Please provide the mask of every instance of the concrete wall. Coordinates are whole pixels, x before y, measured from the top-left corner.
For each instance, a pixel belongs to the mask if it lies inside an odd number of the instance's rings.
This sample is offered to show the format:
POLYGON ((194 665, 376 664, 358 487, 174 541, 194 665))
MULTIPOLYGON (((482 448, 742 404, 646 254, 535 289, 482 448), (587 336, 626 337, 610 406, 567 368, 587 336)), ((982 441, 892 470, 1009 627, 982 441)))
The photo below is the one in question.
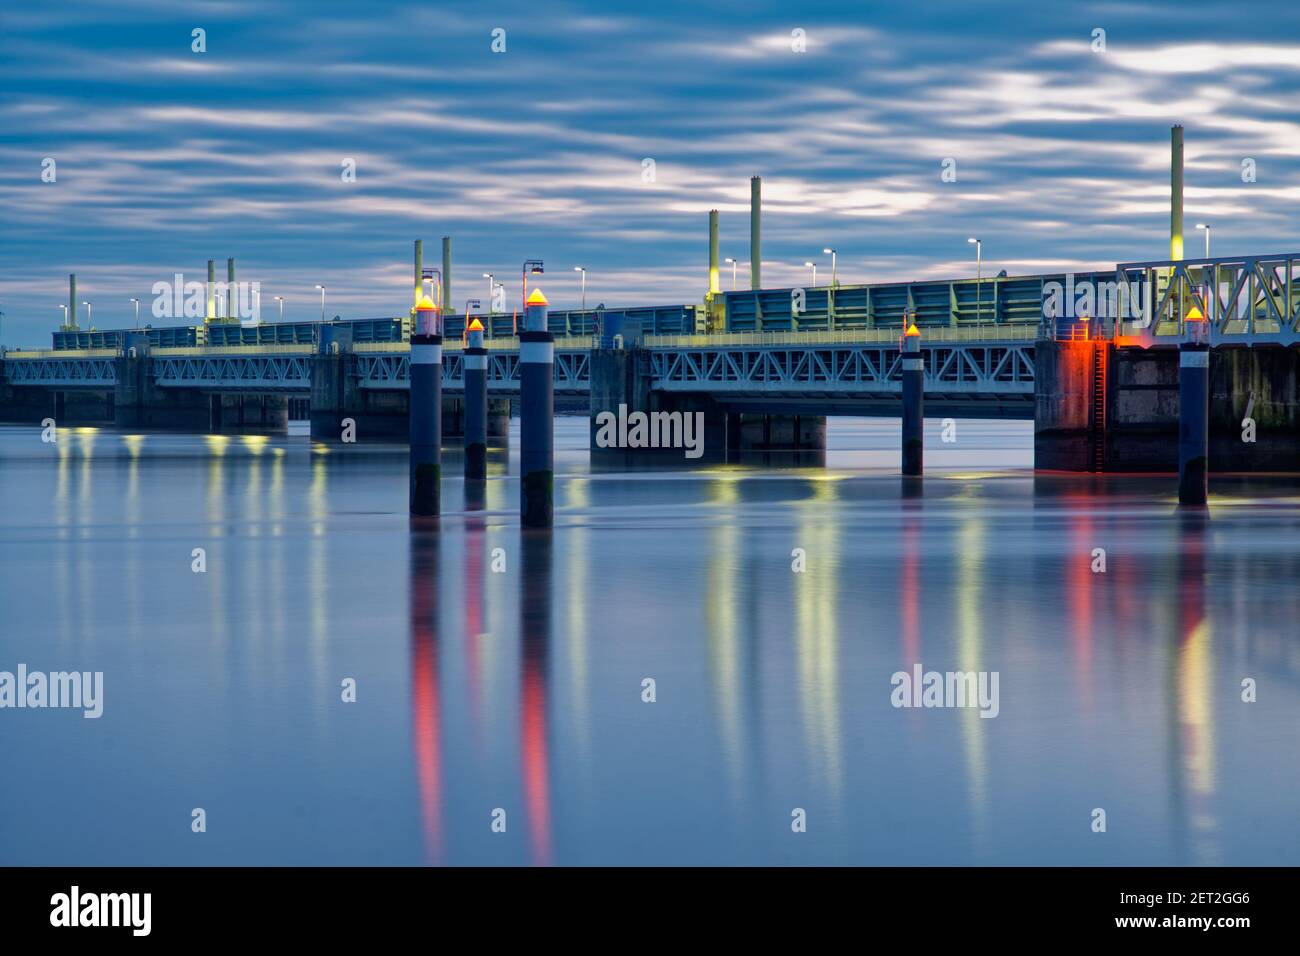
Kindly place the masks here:
POLYGON ((1107 398, 1107 470, 1119 472, 1171 472, 1177 470, 1179 399, 1178 369, 1179 358, 1177 349, 1153 349, 1122 348, 1114 350, 1113 368, 1107 398))
POLYGON ((1212 470, 1300 472, 1300 348, 1221 349, 1212 354, 1210 373, 1210 461, 1212 470), (1242 421, 1249 405, 1256 428, 1255 443, 1242 442, 1242 421))
MULTIPOLYGON (((1212 350, 1210 361, 1210 467, 1212 472, 1300 471, 1300 351, 1294 348, 1266 347, 1249 348, 1223 347, 1212 350), (1242 441, 1242 421, 1252 396, 1257 439, 1252 443, 1242 441)), ((1178 469, 1179 357, 1177 348, 1118 348, 1104 344, 1107 354, 1105 445, 1105 470, 1112 472, 1173 472, 1178 469)), ((1035 468, 1086 471, 1092 469, 1092 425, 1090 418, 1092 387, 1091 343, 1043 342, 1036 343, 1035 468)))
POLYGON ((53 417, 55 412, 55 403, 53 393, 44 388, 18 387, 0 385, 0 422, 28 424, 39 424, 45 417, 53 417))
POLYGON ((1074 471, 1087 471, 1092 467, 1093 453, 1090 408, 1092 399, 1093 343, 1040 341, 1035 344, 1035 431, 1034 435, 1035 467, 1039 469, 1074 471))

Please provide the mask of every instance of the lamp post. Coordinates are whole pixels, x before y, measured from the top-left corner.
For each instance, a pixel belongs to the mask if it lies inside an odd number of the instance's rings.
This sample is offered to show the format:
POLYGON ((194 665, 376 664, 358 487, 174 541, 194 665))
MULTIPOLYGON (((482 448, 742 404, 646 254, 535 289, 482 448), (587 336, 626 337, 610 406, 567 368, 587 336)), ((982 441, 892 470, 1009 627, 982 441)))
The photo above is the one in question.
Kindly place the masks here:
POLYGON ((481 277, 489 279, 489 290, 487 314, 490 316, 494 313, 494 305, 493 303, 495 287, 496 284, 494 274, 490 273, 484 273, 481 277))
POLYGON ((81 304, 87 308, 87 318, 88 328, 93 329, 93 307, 89 301, 83 301, 81 304))
POLYGON ((279 316, 279 321, 283 322, 284 296, 276 296, 272 297, 278 302, 279 316))
POLYGON ((732 265, 732 291, 736 291, 736 278, 737 260, 728 256, 724 261, 732 265))
POLYGON ((69 307, 65 304, 61 303, 57 306, 62 310, 63 316, 63 320, 62 324, 65 328, 68 324, 69 307))
POLYGON ((980 239, 976 237, 969 237, 968 243, 975 244, 977 255, 977 325, 982 326, 982 243, 980 239))
POLYGON ((832 259, 832 281, 831 285, 833 289, 837 284, 837 253, 835 249, 831 248, 824 248, 823 252, 830 255, 832 259))
POLYGON ((326 289, 324 285, 318 284, 313 288, 320 290, 321 294, 321 322, 325 322, 325 297, 326 289))
POLYGON ((815 288, 817 283, 816 279, 817 263, 810 261, 806 261, 804 265, 811 268, 812 272, 812 287, 815 288))
POLYGON ((140 299, 132 297, 128 300, 134 304, 134 325, 137 330, 139 327, 139 305, 140 299))
POLYGON ((1198 230, 1203 230, 1205 234, 1205 258, 1210 259, 1210 236, 1211 228, 1209 224, 1205 223, 1197 223, 1195 227, 1198 230))
POLYGON ((521 288, 522 290, 521 303, 526 303, 528 296, 527 288, 528 274, 538 275, 544 272, 542 260, 530 260, 524 261, 521 271, 521 288))
POLYGON ((586 268, 579 266, 575 266, 574 271, 581 273, 581 278, 582 290, 581 294, 582 312, 586 312, 585 303, 585 294, 586 276, 587 272, 586 268))

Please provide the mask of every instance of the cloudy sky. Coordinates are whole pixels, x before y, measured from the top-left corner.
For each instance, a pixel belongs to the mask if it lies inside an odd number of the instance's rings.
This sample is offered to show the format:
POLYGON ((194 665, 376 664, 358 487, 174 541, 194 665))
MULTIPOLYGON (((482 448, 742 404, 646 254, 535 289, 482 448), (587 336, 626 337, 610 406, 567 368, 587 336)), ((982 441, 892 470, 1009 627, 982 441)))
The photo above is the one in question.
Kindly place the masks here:
POLYGON ((806 282, 804 261, 837 247, 841 282, 879 281, 974 274, 968 235, 981 236, 988 271, 1039 272, 1163 257, 1167 250, 1169 125, 1186 125, 1188 252, 1202 248, 1192 223, 1211 221, 1216 254, 1300 249, 1300 7, 1292 1, 1180 3, 729 3, 378 3, 140 0, 11 3, 0 9, 0 306, 5 344, 46 344, 72 271, 100 329, 130 324, 132 295, 149 301, 151 284, 180 272, 201 280, 209 258, 237 257, 240 277, 286 298, 286 319, 318 316, 317 282, 327 285, 330 316, 396 315, 408 308, 411 240, 426 239, 426 262, 437 257, 439 236, 454 237, 453 300, 486 295, 485 271, 504 277, 513 308, 523 259, 545 259, 545 288, 554 306, 577 306, 579 264, 589 268, 589 302, 622 305, 699 301, 707 284, 707 210, 720 208, 722 255, 741 259, 740 286, 747 285, 749 176, 764 176, 764 285, 806 282), (1242 159, 1256 161, 1257 182, 1242 183, 1242 159), (206 30, 206 53, 191 52, 193 29, 206 30), (957 182, 940 180, 944 159, 956 160, 957 182), (41 181, 45 158, 56 160, 57 181, 41 181), (356 160, 356 182, 342 181, 344 160, 356 160), (505 30, 505 52, 493 52, 493 30, 505 30), (1092 49, 1095 29, 1105 30, 1105 52, 1092 49), (654 182, 643 181, 644 159, 654 160, 654 182))

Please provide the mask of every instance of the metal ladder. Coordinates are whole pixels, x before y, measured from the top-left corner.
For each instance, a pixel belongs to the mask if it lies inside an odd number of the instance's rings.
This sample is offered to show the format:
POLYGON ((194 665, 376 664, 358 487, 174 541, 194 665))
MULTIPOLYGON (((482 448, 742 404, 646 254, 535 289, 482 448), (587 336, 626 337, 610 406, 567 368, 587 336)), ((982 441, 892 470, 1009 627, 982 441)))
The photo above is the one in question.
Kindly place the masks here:
POLYGON ((1099 342, 1092 347, 1092 399, 1090 436, 1092 447, 1092 455, 1091 470, 1095 473, 1103 473, 1105 465, 1106 425, 1106 344, 1099 342))

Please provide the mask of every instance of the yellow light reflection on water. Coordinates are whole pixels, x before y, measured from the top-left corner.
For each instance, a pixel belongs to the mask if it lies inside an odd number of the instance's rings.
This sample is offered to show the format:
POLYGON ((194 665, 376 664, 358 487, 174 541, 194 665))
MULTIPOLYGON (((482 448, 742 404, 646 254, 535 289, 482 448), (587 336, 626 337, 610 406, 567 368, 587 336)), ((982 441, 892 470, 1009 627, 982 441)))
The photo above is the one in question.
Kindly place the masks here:
MULTIPOLYGON (((982 661, 982 578, 984 567, 984 517, 978 513, 965 516, 958 534, 958 671, 979 673, 982 661)), ((988 720, 980 716, 980 708, 966 707, 960 713, 961 728, 968 778, 967 785, 974 842, 978 852, 987 852, 989 837, 988 827, 987 760, 984 734, 988 720)))
POLYGON ((583 477, 573 477, 565 480, 566 506, 575 509, 588 510, 591 506, 590 488, 591 484, 590 479, 583 477))
POLYGON ((745 797, 742 735, 744 725, 738 676, 740 672, 740 645, 737 623, 737 579, 743 572, 738 559, 741 543, 739 529, 727 522, 720 522, 715 526, 713 548, 707 572, 706 620, 708 637, 708 653, 719 726, 719 732, 732 800, 739 801, 745 797))
POLYGON ((795 583, 795 640, 799 682, 799 700, 809 752, 814 765, 820 765, 828 799, 838 816, 842 786, 838 645, 837 617, 838 607, 839 554, 838 527, 834 515, 821 507, 827 492, 834 498, 835 484, 819 481, 814 498, 797 504, 801 514, 797 542, 814 565, 812 573, 790 574, 795 583))
POLYGON ((244 435, 240 437, 241 444, 254 456, 260 456, 266 448, 269 441, 269 436, 263 435, 244 435))

